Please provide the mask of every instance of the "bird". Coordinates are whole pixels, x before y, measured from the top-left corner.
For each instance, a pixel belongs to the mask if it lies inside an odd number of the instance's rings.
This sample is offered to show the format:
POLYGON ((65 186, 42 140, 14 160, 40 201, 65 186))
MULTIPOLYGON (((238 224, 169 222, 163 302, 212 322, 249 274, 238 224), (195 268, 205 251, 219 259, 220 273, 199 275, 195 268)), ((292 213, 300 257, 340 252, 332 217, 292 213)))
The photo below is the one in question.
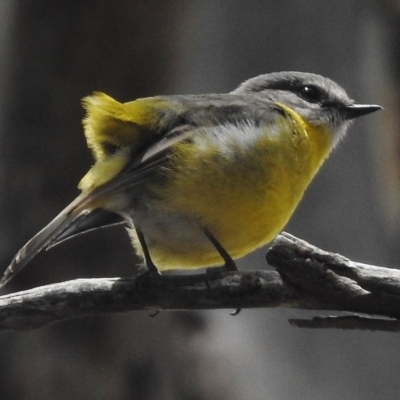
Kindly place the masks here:
POLYGON ((381 109, 380 105, 356 104, 341 86, 326 77, 312 73, 286 71, 263 74, 245 81, 230 93, 186 95, 160 95, 122 103, 101 92, 95 92, 81 100, 87 115, 83 119, 84 133, 95 162, 79 183, 80 195, 17 252, 0 281, 1 288, 36 255, 70 238, 95 229, 120 224, 126 227, 134 248, 143 261, 143 272, 156 276, 170 270, 194 270, 221 266, 228 271, 237 270, 235 260, 270 242, 283 230, 320 167, 343 137, 354 119, 381 109))

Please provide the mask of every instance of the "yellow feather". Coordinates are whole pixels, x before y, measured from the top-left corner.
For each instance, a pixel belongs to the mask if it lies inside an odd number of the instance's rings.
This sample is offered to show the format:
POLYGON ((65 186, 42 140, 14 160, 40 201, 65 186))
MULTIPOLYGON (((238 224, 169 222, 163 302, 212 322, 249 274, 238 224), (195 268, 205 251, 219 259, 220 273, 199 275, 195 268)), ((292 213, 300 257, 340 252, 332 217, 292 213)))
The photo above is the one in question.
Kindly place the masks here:
POLYGON ((159 97, 139 99, 128 103, 120 103, 102 92, 96 92, 92 95, 86 97, 81 101, 87 113, 83 121, 84 131, 88 146, 91 150, 96 163, 84 177, 79 184, 79 188, 84 191, 91 190, 107 182, 121 172, 129 160, 129 151, 131 155, 138 152, 148 144, 155 140, 158 131, 154 127, 162 128, 161 118, 169 109, 169 105, 159 97))
POLYGON ((169 108, 168 104, 159 97, 139 99, 126 103, 120 103, 104 93, 96 92, 93 95, 85 97, 82 102, 87 114, 83 121, 84 131, 87 141, 88 146, 92 150, 95 160, 104 160, 110 153, 110 146, 112 149, 129 146, 135 151, 135 147, 141 147, 145 143, 152 139, 156 132, 155 126, 161 129, 160 120, 169 108))
POLYGON ((118 175, 127 164, 130 158, 129 151, 121 151, 116 154, 107 158, 107 159, 97 161, 95 165, 91 168, 81 180, 78 185, 79 189, 85 192, 92 190, 97 187, 102 185, 118 175))

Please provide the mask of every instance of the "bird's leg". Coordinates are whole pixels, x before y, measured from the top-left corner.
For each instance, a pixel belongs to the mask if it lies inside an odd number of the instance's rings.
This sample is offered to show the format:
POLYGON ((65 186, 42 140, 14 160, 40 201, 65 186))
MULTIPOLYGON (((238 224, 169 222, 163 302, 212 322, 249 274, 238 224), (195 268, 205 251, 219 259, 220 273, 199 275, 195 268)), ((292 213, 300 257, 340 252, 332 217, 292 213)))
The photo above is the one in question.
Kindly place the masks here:
POLYGON ((236 265, 233 259, 211 232, 206 228, 202 228, 204 233, 208 239, 213 245, 224 261, 225 264, 224 264, 223 268, 227 271, 236 271, 238 270, 236 265))
MULTIPOLYGON (((139 242, 142 248, 146 266, 147 267, 147 271, 143 274, 141 276, 147 275, 151 277, 161 276, 160 275, 156 267, 151 258, 150 253, 145 240, 144 235, 141 229, 136 225, 135 224, 135 228, 139 242)), ((160 312, 160 310, 156 310, 150 314, 149 315, 150 317, 154 317, 158 315, 160 312)))
MULTIPOLYGON (((203 228, 204 233, 208 239, 213 245, 224 261, 225 263, 222 268, 226 271, 238 271, 237 267, 233 259, 211 232, 207 228, 203 228)), ((238 308, 230 314, 233 316, 235 316, 239 314, 242 308, 238 308)), ((207 273, 212 275, 215 270, 214 268, 207 269, 207 273)), ((207 286, 209 287, 207 280, 206 282, 207 286)))
POLYGON ((159 273, 157 268, 153 262, 151 258, 150 253, 145 240, 144 235, 141 229, 136 225, 135 224, 135 228, 139 242, 142 248, 146 266, 147 268, 147 273, 152 276, 159 276, 159 273))

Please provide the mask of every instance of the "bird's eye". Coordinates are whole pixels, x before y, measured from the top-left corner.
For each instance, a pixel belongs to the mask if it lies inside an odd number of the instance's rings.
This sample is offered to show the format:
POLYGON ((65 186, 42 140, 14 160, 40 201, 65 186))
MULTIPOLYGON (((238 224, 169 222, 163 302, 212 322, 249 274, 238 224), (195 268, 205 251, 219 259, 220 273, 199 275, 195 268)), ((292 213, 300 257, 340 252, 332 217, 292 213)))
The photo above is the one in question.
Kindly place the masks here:
POLYGON ((303 85, 298 88, 298 95, 304 99, 305 100, 311 103, 316 103, 321 102, 322 98, 323 99, 324 95, 323 91, 318 87, 314 85, 303 85))

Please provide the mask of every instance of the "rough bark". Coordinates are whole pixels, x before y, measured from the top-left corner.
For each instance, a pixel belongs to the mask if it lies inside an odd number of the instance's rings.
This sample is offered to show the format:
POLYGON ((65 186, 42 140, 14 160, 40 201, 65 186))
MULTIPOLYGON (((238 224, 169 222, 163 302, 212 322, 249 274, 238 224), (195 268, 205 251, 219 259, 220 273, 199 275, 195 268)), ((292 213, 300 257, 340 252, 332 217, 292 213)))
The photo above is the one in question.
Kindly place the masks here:
MULTIPOLYGON (((33 329, 61 320, 98 314, 142 310, 154 311, 167 310, 191 310, 225 308, 229 309, 246 308, 276 307, 353 312, 400 319, 400 271, 392 269, 354 262, 340 255, 323 251, 285 232, 277 237, 267 254, 267 261, 278 271, 224 272, 214 274, 163 276, 155 278, 146 274, 132 278, 81 279, 45 286, 0 297, 0 329, 33 329)), ((338 317, 325 319, 318 318, 310 321, 292 320, 291 324, 302 327, 335 327, 351 329, 372 329, 397 330, 398 320, 338 317)))

